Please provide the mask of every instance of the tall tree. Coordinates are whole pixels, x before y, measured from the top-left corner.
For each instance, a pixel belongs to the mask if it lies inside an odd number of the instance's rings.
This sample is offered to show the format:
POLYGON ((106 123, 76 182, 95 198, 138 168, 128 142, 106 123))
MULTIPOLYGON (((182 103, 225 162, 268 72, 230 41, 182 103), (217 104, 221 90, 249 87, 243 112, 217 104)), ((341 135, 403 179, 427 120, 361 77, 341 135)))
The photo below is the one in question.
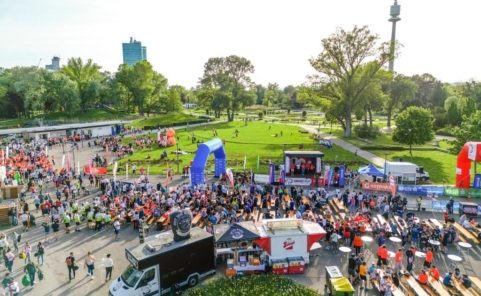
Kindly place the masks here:
POLYGON ((362 94, 373 81, 374 76, 389 59, 389 44, 384 42, 378 45, 379 36, 372 33, 366 26, 360 27, 355 26, 352 31, 347 31, 340 29, 334 34, 326 38, 321 41, 323 49, 321 53, 315 58, 309 60, 314 69, 323 75, 320 79, 321 87, 321 95, 332 102, 333 109, 328 111, 336 117, 343 127, 345 136, 350 137, 352 133, 352 113, 358 108, 362 101, 362 94))
POLYGON ((443 88, 443 84, 431 74, 425 73, 421 75, 415 75, 411 77, 411 80, 417 85, 415 95, 409 100, 405 100, 403 106, 405 108, 409 106, 419 106, 427 108, 434 110, 434 106, 443 107, 447 94, 446 90, 443 88))
POLYGON ((217 101, 222 98, 223 104, 217 104, 221 108, 226 110, 229 121, 233 121, 235 112, 246 106, 250 105, 254 103, 254 93, 250 89, 252 82, 250 76, 254 71, 254 67, 248 59, 238 56, 233 55, 226 57, 219 57, 211 58, 205 63, 203 76, 200 80, 201 87, 208 89, 214 89, 215 95, 211 97, 212 102, 217 101))
POLYGON ((420 107, 411 106, 397 115, 396 120, 396 129, 394 130, 392 139, 397 142, 409 145, 410 153, 412 157, 412 144, 423 144, 433 139, 434 135, 433 128, 433 116, 431 110, 420 107))
POLYGON ((82 111, 85 111, 89 108, 95 107, 98 102, 103 82, 105 82, 106 78, 100 71, 101 67, 89 59, 84 63, 81 58, 70 58, 65 66, 60 70, 65 74, 76 84, 80 100, 80 106, 82 111))
POLYGON ((386 85, 387 91, 389 95, 386 100, 385 107, 387 115, 387 127, 391 129, 391 122, 393 111, 401 105, 403 101, 413 98, 416 92, 417 86, 412 80, 405 76, 401 75, 397 75, 391 82, 386 85))
POLYGON ((45 72, 45 86, 47 90, 44 95, 44 111, 47 112, 59 111, 64 112, 71 116, 80 109, 80 100, 75 82, 72 81, 68 76, 61 72, 45 72))
POLYGON ((460 126, 454 128, 454 134, 456 139, 453 143, 452 152, 458 153, 465 143, 471 141, 479 141, 481 138, 481 128, 480 130, 481 122, 481 111, 478 110, 470 116, 464 116, 462 122, 460 126))

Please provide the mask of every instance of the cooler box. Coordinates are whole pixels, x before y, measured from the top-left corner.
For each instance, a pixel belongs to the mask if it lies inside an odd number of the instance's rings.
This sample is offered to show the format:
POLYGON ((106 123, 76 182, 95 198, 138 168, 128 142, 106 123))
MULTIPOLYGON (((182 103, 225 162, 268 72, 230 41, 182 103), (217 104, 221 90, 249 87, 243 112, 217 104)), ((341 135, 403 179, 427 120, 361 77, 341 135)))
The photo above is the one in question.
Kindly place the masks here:
POLYGON ((303 258, 301 257, 289 257, 291 258, 287 258, 288 262, 288 273, 291 274, 303 274, 305 269, 304 268, 305 262, 303 258))
POLYGON ((285 259, 278 259, 276 260, 272 260, 272 272, 273 274, 282 275, 288 274, 288 270, 289 266, 288 265, 288 261, 285 259))

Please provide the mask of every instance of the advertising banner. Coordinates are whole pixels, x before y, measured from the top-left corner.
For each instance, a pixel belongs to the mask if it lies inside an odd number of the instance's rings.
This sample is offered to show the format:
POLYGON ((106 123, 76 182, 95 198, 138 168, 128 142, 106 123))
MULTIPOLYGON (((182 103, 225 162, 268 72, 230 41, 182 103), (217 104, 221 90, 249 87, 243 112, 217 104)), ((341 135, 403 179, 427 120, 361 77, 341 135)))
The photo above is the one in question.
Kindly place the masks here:
POLYGON ((444 195, 446 196, 453 197, 465 197, 480 198, 481 196, 481 189, 468 189, 452 187, 445 187, 444 191, 444 195))
POLYGON ((308 178, 293 178, 287 177, 285 180, 285 185, 288 186, 310 186, 312 182, 312 179, 308 178))
POLYGON ((339 187, 342 188, 344 187, 345 183, 345 167, 344 165, 340 165, 339 168, 339 187))
POLYGON ((399 184, 397 190, 400 193, 402 193, 410 195, 425 196, 434 194, 440 196, 444 195, 444 187, 442 186, 435 186, 413 185, 407 185, 399 184))
POLYGON ((368 182, 363 182, 362 184, 362 188, 363 190, 376 191, 388 192, 392 192, 392 185, 389 183, 368 182))
POLYGON ((471 187, 478 189, 480 189, 481 187, 481 174, 476 174, 473 181, 473 186, 471 187))

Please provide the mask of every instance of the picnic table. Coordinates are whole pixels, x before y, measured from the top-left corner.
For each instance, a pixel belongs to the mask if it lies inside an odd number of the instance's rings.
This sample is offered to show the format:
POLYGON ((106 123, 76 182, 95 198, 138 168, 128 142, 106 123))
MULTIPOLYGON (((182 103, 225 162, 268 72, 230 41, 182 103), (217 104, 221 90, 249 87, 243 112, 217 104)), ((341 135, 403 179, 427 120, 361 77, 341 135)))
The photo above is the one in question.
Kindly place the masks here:
POLYGON ((466 239, 470 240, 475 243, 478 244, 480 244, 480 241, 470 232, 461 225, 458 223, 456 222, 452 225, 454 225, 455 229, 459 231, 459 233, 465 237, 466 239))
POLYGON ((476 290, 481 296, 481 279, 477 278, 479 277, 473 276, 469 276, 469 278, 470 278, 472 282, 472 286, 474 290, 476 290))
POLYGON ((435 279, 431 276, 429 276, 428 282, 431 287, 436 291, 439 296, 449 296, 451 295, 449 291, 446 290, 444 285, 438 280, 435 279))
POLYGON ((387 226, 386 230, 387 229, 389 233, 392 233, 392 230, 390 226, 382 215, 378 214, 377 217, 378 220, 381 228, 385 228, 384 227, 385 222, 387 226))
POLYGON ((464 287, 464 286, 461 281, 455 278, 453 278, 453 281, 452 281, 455 288, 464 296, 477 296, 478 294, 479 293, 474 293, 469 289, 473 289, 472 288, 468 288, 464 287))
POLYGON ((435 295, 433 291, 433 293, 429 293, 424 289, 421 286, 413 276, 410 276, 405 278, 410 287, 417 296, 426 296, 435 295))

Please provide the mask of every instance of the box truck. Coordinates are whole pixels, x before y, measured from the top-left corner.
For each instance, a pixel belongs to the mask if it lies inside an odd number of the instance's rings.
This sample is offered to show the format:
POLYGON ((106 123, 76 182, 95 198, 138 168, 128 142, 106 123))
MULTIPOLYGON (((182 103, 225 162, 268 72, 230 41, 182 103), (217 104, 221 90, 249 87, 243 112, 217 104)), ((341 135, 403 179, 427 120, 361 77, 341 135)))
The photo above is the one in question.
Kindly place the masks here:
POLYGON ((176 285, 179 287, 193 287, 203 278, 215 273, 215 255, 214 236, 203 229, 199 228, 192 228, 190 232, 190 237, 179 241, 174 241, 174 233, 170 231, 163 232, 157 235, 145 238, 145 243, 139 245, 125 250, 126 257, 130 264, 120 277, 112 283, 109 291, 109 295, 114 296, 143 296, 162 295, 170 292, 176 285))
POLYGON ((425 181, 429 180, 429 173, 422 168, 413 163, 407 162, 388 162, 388 160, 385 164, 385 173, 388 177, 393 176, 401 179, 401 181, 409 181, 413 182, 418 181, 425 181))

